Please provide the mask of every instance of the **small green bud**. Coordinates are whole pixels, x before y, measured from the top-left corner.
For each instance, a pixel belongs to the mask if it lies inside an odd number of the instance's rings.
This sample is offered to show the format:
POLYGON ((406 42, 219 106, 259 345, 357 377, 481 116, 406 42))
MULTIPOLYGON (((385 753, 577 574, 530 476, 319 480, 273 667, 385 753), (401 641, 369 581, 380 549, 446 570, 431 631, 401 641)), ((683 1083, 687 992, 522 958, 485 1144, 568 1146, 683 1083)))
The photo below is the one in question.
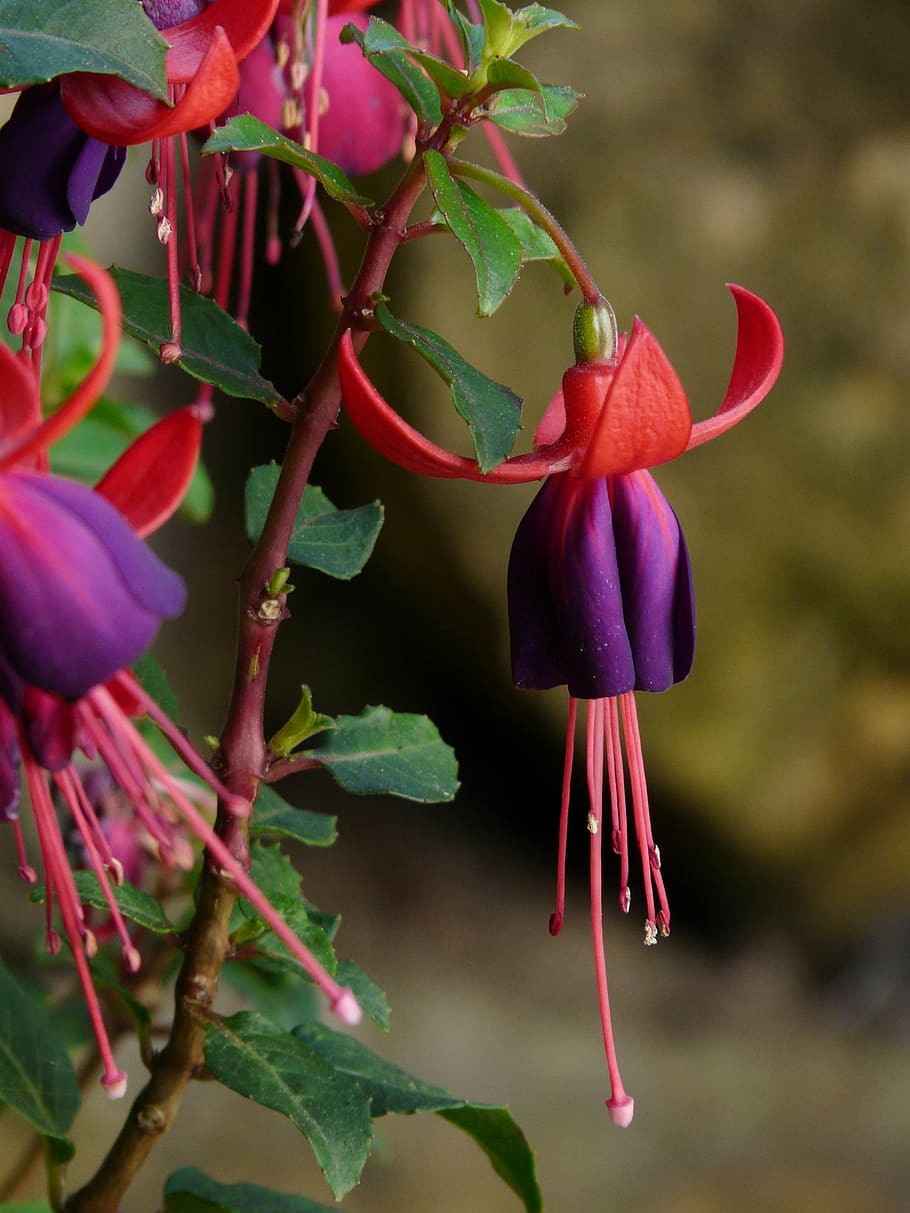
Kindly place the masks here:
POLYGON ((575 359, 577 364, 611 362, 615 358, 618 345, 618 326, 613 308, 607 300, 601 297, 597 303, 583 302, 576 309, 573 328, 575 359))
POLYGON ((288 592, 287 585, 290 575, 290 568, 286 567, 275 570, 266 585, 266 591, 269 596, 274 597, 283 592, 288 592))

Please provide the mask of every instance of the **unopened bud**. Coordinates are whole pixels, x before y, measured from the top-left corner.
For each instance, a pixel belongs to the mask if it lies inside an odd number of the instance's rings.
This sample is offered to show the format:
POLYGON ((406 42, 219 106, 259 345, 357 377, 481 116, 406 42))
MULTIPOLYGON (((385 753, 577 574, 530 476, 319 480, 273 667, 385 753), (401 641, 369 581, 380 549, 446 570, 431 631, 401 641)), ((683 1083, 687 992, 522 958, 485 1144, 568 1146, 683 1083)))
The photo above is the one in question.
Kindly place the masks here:
POLYGON ((609 363, 615 358, 618 346, 618 327, 614 311, 609 302, 601 297, 597 303, 584 302, 576 309, 573 327, 575 358, 577 364, 592 363, 609 363))

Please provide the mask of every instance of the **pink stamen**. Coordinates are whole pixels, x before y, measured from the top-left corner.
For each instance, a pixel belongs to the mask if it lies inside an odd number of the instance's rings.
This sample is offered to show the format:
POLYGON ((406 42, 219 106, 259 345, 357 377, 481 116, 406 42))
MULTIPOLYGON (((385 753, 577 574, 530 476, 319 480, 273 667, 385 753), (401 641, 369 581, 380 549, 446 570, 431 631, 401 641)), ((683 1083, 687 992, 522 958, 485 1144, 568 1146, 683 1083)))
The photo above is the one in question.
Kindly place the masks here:
POLYGON ((606 701, 605 739, 613 830, 612 837, 613 850, 621 857, 619 904, 623 913, 628 913, 630 904, 628 834, 627 811, 618 708, 616 698, 611 698, 606 701))
POLYGON ((84 810, 88 803, 84 790, 74 771, 70 767, 52 776, 69 809, 84 846, 92 869, 101 888, 118 936, 121 941, 121 954, 125 965, 130 972, 137 972, 141 964, 140 954, 133 944, 122 916, 117 905, 110 879, 95 844, 92 830, 84 810))
POLYGON ((625 1128, 631 1123, 634 1107, 633 1101, 625 1092, 620 1073, 612 1024, 607 977, 603 925, 602 884, 602 799, 597 793, 602 790, 602 758, 599 781, 596 752, 603 754, 599 739, 603 736, 603 700, 589 702, 588 723, 588 760, 590 811, 595 827, 590 829, 590 910, 596 981, 604 1047, 608 1070, 611 1093, 606 1105, 614 1124, 625 1128))
POLYGON ((628 692, 619 698, 629 766, 635 824, 641 863, 647 910, 645 933, 645 944, 656 943, 659 928, 660 935, 669 935, 670 912, 659 864, 659 855, 652 836, 647 786, 634 693, 628 692), (654 893, 656 887, 660 908, 659 916, 655 910, 654 893))
MULTIPOLYGON (((78 975, 104 1069, 101 1082, 110 1098, 120 1098, 126 1093, 126 1076, 116 1065, 82 942, 85 932, 84 919, 72 879, 44 776, 32 763, 25 763, 26 779, 44 856, 48 906, 52 905, 50 890, 53 879, 57 885, 57 901, 76 965, 78 975)), ((51 927, 50 935, 57 936, 51 927)))
POLYGON ((188 141, 185 131, 179 134, 182 177, 184 194, 185 244, 189 278, 194 290, 198 292, 201 288, 202 276, 198 258, 195 217, 192 194, 188 141))
POLYGON ((247 330, 253 278, 253 271, 256 258, 256 243, 255 238, 258 195, 258 174, 255 170, 245 174, 242 183, 242 227, 240 244, 239 275, 235 313, 235 319, 240 326, 247 330))
POLYGON ((557 868, 556 907, 549 920, 549 930, 551 935, 556 936, 561 931, 565 917, 566 865, 569 808, 571 791, 571 781, 574 759, 574 746, 577 715, 577 699, 570 695, 565 746, 560 815, 557 868))
MULTIPOLYGON (((116 729, 122 740, 127 740, 137 759, 166 789, 173 803, 192 831, 207 849, 221 869, 229 876, 242 896, 252 904, 272 931, 278 936, 328 999, 332 1009, 347 1023, 360 1022, 360 1008, 352 991, 337 984, 281 918, 210 825, 182 792, 170 774, 118 707, 111 694, 102 687, 96 687, 89 693, 88 700, 102 716, 108 729, 116 729)), ((81 705, 81 722, 95 737, 100 750, 107 763, 109 745, 104 731, 86 708, 81 705)), ((112 773, 119 783, 120 773, 111 766, 112 773)), ((135 795, 137 789, 124 786, 128 794, 135 795)), ((209 772, 210 787, 216 783, 209 772)), ((235 803, 239 798, 232 795, 231 800, 235 803)), ((128 771, 125 778, 132 784, 128 771)))

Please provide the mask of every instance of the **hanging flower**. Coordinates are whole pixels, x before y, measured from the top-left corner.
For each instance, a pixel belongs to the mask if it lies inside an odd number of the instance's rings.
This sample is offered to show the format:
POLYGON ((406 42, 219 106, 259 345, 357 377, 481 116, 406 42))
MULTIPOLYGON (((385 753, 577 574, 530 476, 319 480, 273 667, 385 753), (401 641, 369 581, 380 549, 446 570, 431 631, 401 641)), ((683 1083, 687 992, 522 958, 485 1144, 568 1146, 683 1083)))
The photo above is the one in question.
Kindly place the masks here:
POLYGON ((188 768, 238 816, 249 816, 249 803, 231 794, 123 666, 142 655, 162 619, 179 614, 186 594, 181 579, 163 565, 139 538, 170 516, 186 492, 198 455, 203 414, 194 406, 175 411, 140 437, 93 489, 47 473, 47 445, 66 432, 92 407, 111 373, 119 339, 120 307, 110 276, 86 260, 72 256, 71 263, 95 291, 102 320, 103 350, 87 378, 57 411, 41 421, 36 375, 27 363, 0 344, 0 820, 11 824, 19 850, 19 876, 33 884, 38 874, 28 860, 18 820, 20 768, 24 775, 41 851, 47 913, 46 944, 52 953, 60 949, 53 913, 57 907, 71 947, 103 1063, 102 1083, 113 1098, 125 1093, 126 1079, 115 1063, 88 965, 97 945, 81 905, 50 787, 56 791, 100 886, 122 945, 122 963, 133 973, 141 961, 117 907, 112 885, 121 883, 132 847, 120 859, 100 821, 73 759, 75 752, 103 763, 132 810, 138 830, 155 842, 162 863, 187 863, 188 853, 175 824, 180 818, 327 995, 335 1013, 347 1022, 357 1022, 361 1012, 351 991, 338 986, 282 920, 211 827, 180 780, 167 770, 132 723, 133 716, 149 715, 188 768))
POLYGON ((605 302, 581 305, 576 328, 577 358, 538 428, 533 454, 514 457, 487 474, 472 460, 443 451, 414 430, 382 399, 357 362, 350 332, 340 342, 339 372, 346 411, 365 438, 394 463, 421 474, 507 484, 548 477, 519 526, 509 562, 508 591, 513 681, 520 689, 543 689, 566 684, 570 695, 561 805, 556 909, 550 918, 550 933, 558 934, 564 919, 567 826, 578 699, 587 700, 586 771, 589 804, 591 921, 598 994, 611 1089, 607 1107, 616 1125, 630 1124, 634 1103, 624 1090, 618 1066, 609 1005, 603 934, 601 853, 605 790, 610 802, 610 841, 620 857, 620 909, 629 911, 629 837, 624 759, 628 765, 632 816, 644 887, 646 945, 670 933, 670 912, 652 829, 634 691, 664 691, 690 673, 695 647, 695 608, 688 552, 679 522, 647 468, 667 461, 731 428, 764 399, 780 372, 783 338, 775 315, 761 299, 740 287, 730 287, 738 308, 739 336, 729 387, 715 416, 694 424, 680 380, 651 332, 637 318, 630 335, 618 337, 612 310, 605 302))

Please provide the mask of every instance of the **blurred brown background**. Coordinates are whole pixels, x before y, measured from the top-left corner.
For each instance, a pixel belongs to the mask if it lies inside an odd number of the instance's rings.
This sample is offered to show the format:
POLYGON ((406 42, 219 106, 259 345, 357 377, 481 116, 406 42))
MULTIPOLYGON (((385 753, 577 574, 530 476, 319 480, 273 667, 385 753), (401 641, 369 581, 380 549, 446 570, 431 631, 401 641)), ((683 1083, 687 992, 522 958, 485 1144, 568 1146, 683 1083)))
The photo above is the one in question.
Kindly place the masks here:
MULTIPOLYGON (((331 853, 304 855, 305 891, 319 905, 345 913, 340 946, 386 987, 394 1010, 391 1037, 365 1029, 363 1039, 420 1076, 478 1100, 508 1102, 535 1147, 548 1211, 584 1213, 905 1213, 910 1205, 910 879, 910 642, 908 638, 910 327, 910 10, 902 0, 856 5, 843 0, 663 0, 579 0, 561 6, 584 27, 533 42, 526 58, 545 80, 569 82, 587 94, 564 137, 516 146, 528 181, 568 227, 626 328, 638 312, 658 336, 703 417, 720 401, 732 357, 736 318, 723 282, 747 284, 777 308, 788 339, 784 375, 771 397, 741 428, 658 472, 687 532, 699 596, 699 653, 689 681, 640 705, 657 834, 675 917, 671 941, 643 950, 638 916, 607 915, 607 946, 618 1043, 637 1118, 625 1133, 609 1124, 586 917, 582 788, 571 841, 573 877, 568 923, 559 941, 548 938, 565 704, 562 694, 519 694, 509 687, 503 576, 512 534, 534 491, 419 480, 386 467, 346 425, 329 440, 314 477, 339 506, 384 500, 387 522, 372 563, 350 586, 301 572, 280 646, 274 724, 290 711, 299 682, 310 682, 323 712, 356 712, 368 701, 430 714, 462 758, 462 792, 449 807, 340 799, 319 774, 287 791, 302 803, 340 813, 341 840, 331 853)), ((282 456, 283 427, 248 403, 225 401, 207 439, 219 491, 218 515, 204 532, 178 531, 166 551, 193 583, 193 605, 159 646, 196 735, 217 730, 226 704, 236 576, 245 554, 238 500, 248 464, 282 456)), ((473 362, 523 395, 530 430, 570 359, 572 306, 544 268, 532 266, 497 317, 474 321, 469 265, 455 243, 431 240, 406 248, 389 284, 397 314, 438 329, 473 362)), ((305 1144, 281 1118, 207 1089, 196 1091, 127 1203, 130 1213, 156 1209, 163 1177, 178 1165, 200 1164, 221 1180, 254 1180, 330 1202, 305 1144)), ((343 1204, 352 1213, 508 1213, 519 1206, 467 1139, 431 1117, 385 1123, 362 1185, 343 1204)), ((308 240, 275 271, 261 274, 253 330, 268 348, 266 369, 288 393, 304 383, 328 328, 319 260, 308 240)), ((462 443, 441 387, 409 356, 374 340, 368 360, 398 405, 437 438, 462 443)), ((129 264, 151 245, 140 164, 131 183, 93 209, 89 237, 129 264), (114 214, 133 225, 127 238, 111 232, 114 214)), ((97 1098, 76 1128, 104 1148, 122 1111, 97 1098)), ((337 225, 349 265, 355 263, 358 236, 337 225)))

